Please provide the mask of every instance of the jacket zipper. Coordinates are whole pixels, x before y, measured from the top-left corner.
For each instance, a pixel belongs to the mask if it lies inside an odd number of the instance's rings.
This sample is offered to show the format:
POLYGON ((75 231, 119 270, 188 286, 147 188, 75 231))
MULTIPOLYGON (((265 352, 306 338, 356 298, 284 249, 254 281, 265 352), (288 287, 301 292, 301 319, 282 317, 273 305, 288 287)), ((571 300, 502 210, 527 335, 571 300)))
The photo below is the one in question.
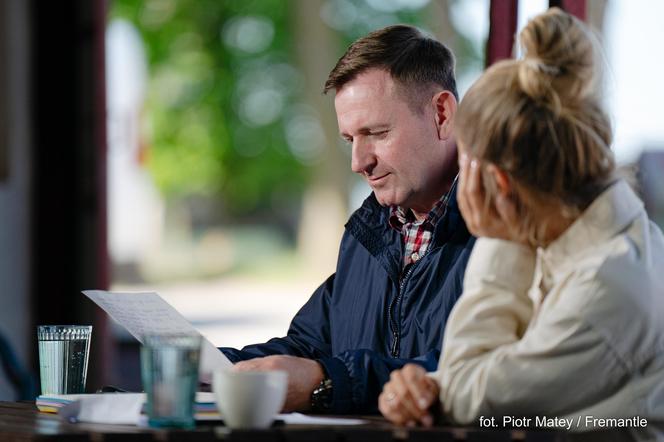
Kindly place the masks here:
POLYGON ((390 304, 388 311, 388 320, 392 332, 393 342, 390 352, 392 357, 397 358, 399 355, 399 350, 400 336, 397 322, 394 316, 393 311, 400 300, 406 283, 412 272, 415 266, 419 264, 429 252, 433 245, 433 237, 432 235, 430 246, 418 261, 410 265, 405 275, 400 279, 399 288, 397 295, 390 304))
MULTIPOLYGON (((400 280, 397 296, 391 301, 388 311, 388 320, 392 332, 393 342, 390 351, 392 357, 397 358, 399 355, 399 350, 400 336, 398 328, 398 323, 394 317, 393 310, 400 300, 406 283, 412 272, 414 267, 420 263, 432 249, 435 244, 435 227, 431 237, 429 246, 424 254, 420 258, 419 260, 411 265, 405 275, 400 280)), ((449 201, 449 195, 454 187, 458 178, 457 175, 448 193, 448 203, 449 201)), ((440 223, 447 214, 448 207, 446 206, 443 214, 438 221, 440 223)))

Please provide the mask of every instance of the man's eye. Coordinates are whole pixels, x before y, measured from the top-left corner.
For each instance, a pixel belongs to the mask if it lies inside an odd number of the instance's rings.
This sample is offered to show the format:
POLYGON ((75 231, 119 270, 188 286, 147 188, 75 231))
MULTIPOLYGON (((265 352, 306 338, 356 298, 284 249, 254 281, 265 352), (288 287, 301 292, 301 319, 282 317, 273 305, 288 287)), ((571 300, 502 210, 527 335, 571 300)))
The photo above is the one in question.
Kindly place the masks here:
POLYGON ((389 130, 384 130, 382 131, 373 132, 370 134, 372 137, 379 138, 383 138, 387 135, 388 131, 389 130))

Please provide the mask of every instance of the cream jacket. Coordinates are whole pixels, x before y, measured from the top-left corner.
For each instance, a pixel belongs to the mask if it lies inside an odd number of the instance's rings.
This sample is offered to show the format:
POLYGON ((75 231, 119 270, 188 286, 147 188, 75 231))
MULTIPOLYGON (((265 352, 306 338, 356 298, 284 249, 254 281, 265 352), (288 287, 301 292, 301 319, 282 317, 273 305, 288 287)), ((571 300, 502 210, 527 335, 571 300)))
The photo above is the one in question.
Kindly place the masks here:
POLYGON ((446 414, 458 423, 478 425, 480 416, 493 416, 497 426, 515 424, 508 417, 531 417, 530 426, 546 423, 580 432, 593 429, 618 428, 631 439, 664 440, 664 308, 664 239, 660 230, 648 220, 642 203, 625 182, 619 181, 602 193, 581 216, 549 247, 535 251, 512 242, 483 238, 477 241, 466 270, 463 295, 453 310, 447 325, 439 369, 433 375, 441 384, 441 400, 446 414), (613 421, 592 420, 605 418, 617 419, 613 421))

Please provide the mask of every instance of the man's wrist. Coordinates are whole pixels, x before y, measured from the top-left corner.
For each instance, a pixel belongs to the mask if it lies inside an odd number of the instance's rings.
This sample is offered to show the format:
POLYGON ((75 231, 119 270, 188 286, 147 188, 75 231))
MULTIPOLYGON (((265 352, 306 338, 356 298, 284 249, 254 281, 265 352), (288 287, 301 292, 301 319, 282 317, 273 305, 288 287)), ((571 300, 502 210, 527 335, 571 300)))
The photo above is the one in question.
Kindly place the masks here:
POLYGON ((320 369, 322 375, 318 384, 314 388, 310 396, 310 404, 312 412, 325 413, 330 411, 332 404, 332 381, 329 376, 324 367, 318 360, 316 363, 320 369))
POLYGON ((321 382, 315 387, 311 394, 310 404, 312 412, 322 413, 329 412, 332 405, 332 400, 333 388, 332 381, 329 377, 325 376, 321 382))

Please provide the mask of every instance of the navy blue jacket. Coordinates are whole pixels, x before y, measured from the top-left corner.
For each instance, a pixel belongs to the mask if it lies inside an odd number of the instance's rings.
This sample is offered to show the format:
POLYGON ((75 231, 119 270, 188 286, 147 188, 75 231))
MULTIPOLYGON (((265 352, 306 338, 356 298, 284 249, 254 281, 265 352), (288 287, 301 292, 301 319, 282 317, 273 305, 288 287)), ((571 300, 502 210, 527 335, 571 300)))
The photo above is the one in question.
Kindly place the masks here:
POLYGON ((462 280, 474 239, 468 232, 457 206, 456 195, 453 188, 446 211, 436 226, 428 251, 419 261, 402 271, 403 247, 400 234, 388 225, 390 210, 379 205, 372 193, 349 219, 341 244, 336 271, 314 293, 293 319, 286 337, 272 339, 266 343, 247 346, 240 350, 229 348, 221 349, 232 362, 276 354, 285 354, 319 360, 333 384, 332 412, 339 414, 376 412, 378 396, 391 371, 411 362, 418 363, 430 371, 435 370, 439 359, 445 324, 453 306, 462 292, 462 280))

